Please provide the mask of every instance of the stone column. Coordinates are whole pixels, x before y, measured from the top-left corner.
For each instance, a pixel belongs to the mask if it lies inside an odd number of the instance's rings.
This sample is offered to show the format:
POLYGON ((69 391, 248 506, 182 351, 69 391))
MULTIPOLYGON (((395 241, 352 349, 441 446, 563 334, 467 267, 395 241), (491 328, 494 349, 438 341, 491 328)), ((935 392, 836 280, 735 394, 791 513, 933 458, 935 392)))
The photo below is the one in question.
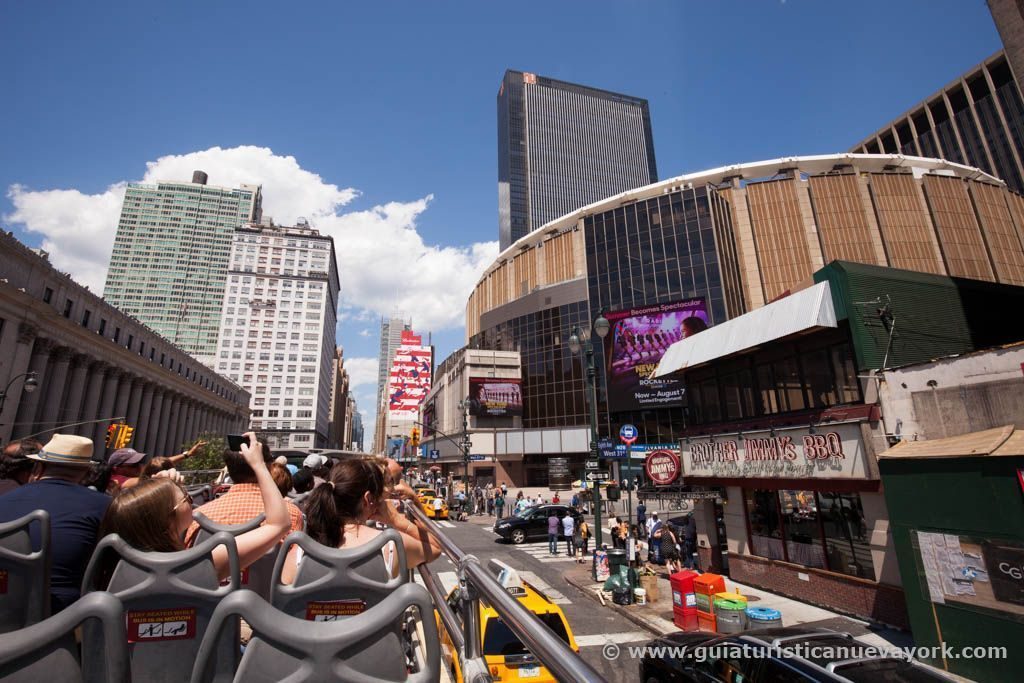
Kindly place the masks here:
POLYGON ((166 455, 169 453, 167 445, 169 441, 170 415, 172 406, 175 396, 172 392, 168 391, 164 399, 160 414, 159 423, 159 428, 157 432, 157 445, 154 451, 154 455, 166 455))
POLYGON ((35 433, 36 417, 42 396, 49 389, 45 383, 47 369, 51 352, 53 348, 53 342, 45 338, 37 338, 33 347, 29 368, 29 372, 35 372, 38 385, 34 392, 22 394, 16 417, 13 433, 15 439, 35 433))
POLYGON ((120 417, 123 417, 126 423, 132 426, 135 426, 128 421, 128 417, 131 394, 135 380, 130 374, 125 373, 122 377, 117 389, 113 410, 113 414, 120 417))
MULTIPOLYGON (((135 377, 131 381, 130 391, 126 393, 129 395, 127 407, 126 420, 129 425, 139 431, 139 420, 144 382, 143 378, 135 377)), ((138 443, 137 437, 134 438, 133 443, 138 443)))
MULTIPOLYGON (((31 325, 21 323, 16 332, 12 337, 14 341, 13 348, 4 347, 5 354, 2 359, 8 371, 2 378, 3 383, 0 388, 7 387, 14 378, 28 371, 33 344, 38 329, 31 325), (10 358, 9 365, 5 359, 10 358)), ((8 394, 0 411, 0 441, 6 443, 10 439, 22 395, 23 383, 24 378, 14 382, 8 389, 8 394)))
POLYGON ((179 439, 181 428, 182 396, 179 394, 175 394, 172 401, 168 419, 168 429, 165 450, 165 454, 175 454, 179 452, 181 443, 179 439))
POLYGON ((145 445, 145 452, 155 456, 164 454, 157 452, 159 426, 162 409, 165 398, 165 390, 158 386, 154 386, 153 398, 147 426, 145 445))
POLYGON ((148 453, 148 445, 149 423, 152 409, 154 394, 154 385, 146 380, 142 380, 142 390, 136 425, 137 433, 136 431, 133 447, 140 451, 148 453))
POLYGON ((45 391, 45 397, 40 407, 40 429, 47 429, 46 433, 39 435, 39 439, 45 442, 52 433, 61 431, 60 426, 62 413, 61 408, 67 392, 67 377, 73 354, 72 349, 65 347, 56 347, 51 355, 49 363, 50 369, 45 386, 40 386, 37 392, 41 393, 45 391))
POLYGON ((115 401, 117 397, 118 386, 123 373, 121 369, 116 367, 109 367, 106 374, 100 406, 96 417, 98 421, 94 426, 93 436, 94 448, 97 452, 101 452, 104 447, 104 443, 107 428, 112 422, 115 401))
MULTIPOLYGON (((80 414, 80 421, 88 421, 96 419, 99 409, 104 379, 104 375, 107 364, 101 361, 95 361, 88 367, 88 381, 86 386, 85 395, 80 414)), ((95 425, 91 423, 78 426, 75 431, 80 435, 92 438, 95 425)))
POLYGON ((194 441, 198 435, 195 429, 195 419, 196 405, 194 401, 189 399, 187 403, 185 424, 184 429, 184 436, 183 440, 194 441))
MULTIPOLYGON (((88 380, 90 365, 93 359, 85 354, 75 354, 72 359, 70 376, 68 380, 67 392, 61 416, 65 422, 73 423, 81 421, 82 405, 88 380)), ((68 433, 77 433, 77 426, 68 429, 68 433)))

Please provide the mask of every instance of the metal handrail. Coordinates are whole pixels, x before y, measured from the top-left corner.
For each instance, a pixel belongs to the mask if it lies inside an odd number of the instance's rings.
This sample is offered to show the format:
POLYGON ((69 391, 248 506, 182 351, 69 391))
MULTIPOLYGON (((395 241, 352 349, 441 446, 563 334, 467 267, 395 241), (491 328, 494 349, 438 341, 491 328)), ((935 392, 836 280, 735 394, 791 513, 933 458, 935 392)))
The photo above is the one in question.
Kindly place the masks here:
POLYGON ((478 675, 482 680, 489 680, 486 661, 481 653, 479 613, 478 603, 481 598, 485 599, 529 651, 560 681, 587 683, 605 681, 603 677, 557 636, 536 616, 510 595, 482 565, 475 556, 464 553, 418 506, 407 501, 404 511, 423 525, 457 567, 461 590, 466 592, 461 632, 434 574, 424 565, 419 570, 428 590, 433 598, 443 623, 458 651, 463 663, 464 678, 471 683, 476 683, 478 675))

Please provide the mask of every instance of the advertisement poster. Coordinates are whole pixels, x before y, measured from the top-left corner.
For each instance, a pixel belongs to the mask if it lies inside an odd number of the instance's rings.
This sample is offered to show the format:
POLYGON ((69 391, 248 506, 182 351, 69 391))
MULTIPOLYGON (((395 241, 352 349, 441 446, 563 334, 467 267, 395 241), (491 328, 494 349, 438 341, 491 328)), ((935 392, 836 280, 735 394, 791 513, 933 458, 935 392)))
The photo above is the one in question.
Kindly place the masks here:
POLYGON ((570 470, 568 458, 560 457, 553 457, 548 459, 549 467, 549 488, 552 490, 571 490, 571 484, 572 478, 570 470))
POLYGON ((1024 616, 1024 550, 1024 546, 1010 541, 1001 541, 917 530, 916 537, 919 555, 919 567, 923 576, 923 584, 931 602, 942 604, 955 604, 1012 614, 1019 618, 1024 616))
POLYGON ((669 379, 648 379, 669 347, 673 344, 708 328, 708 315, 705 298, 696 298, 683 301, 610 312, 604 315, 611 324, 611 330, 604 342, 608 383, 608 405, 610 413, 651 408, 678 407, 684 404, 684 386, 681 381, 669 379))
POLYGON ((405 440, 402 436, 395 438, 391 438, 387 440, 387 449, 386 453, 387 457, 399 461, 404 460, 405 440))
POLYGON ((390 371, 388 387, 388 419, 414 421, 418 419, 420 405, 430 390, 432 377, 432 347, 421 345, 421 337, 408 331, 403 331, 401 344, 397 350, 390 371))
POLYGON ((512 416, 521 416, 523 412, 523 403, 520 379, 488 378, 471 378, 469 380, 469 387, 471 402, 470 414, 477 416, 497 417, 512 416))

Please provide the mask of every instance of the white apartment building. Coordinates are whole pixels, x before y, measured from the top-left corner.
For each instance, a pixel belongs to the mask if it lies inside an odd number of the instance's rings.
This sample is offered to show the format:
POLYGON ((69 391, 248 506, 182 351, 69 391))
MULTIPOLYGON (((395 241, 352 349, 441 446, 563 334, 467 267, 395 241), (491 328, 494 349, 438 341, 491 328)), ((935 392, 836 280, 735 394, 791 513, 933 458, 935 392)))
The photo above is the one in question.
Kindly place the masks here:
POLYGON ((234 381, 251 393, 252 429, 266 436, 272 448, 324 448, 328 441, 339 283, 333 240, 300 221, 295 227, 250 224, 236 230, 233 241, 222 310, 216 369, 234 381))

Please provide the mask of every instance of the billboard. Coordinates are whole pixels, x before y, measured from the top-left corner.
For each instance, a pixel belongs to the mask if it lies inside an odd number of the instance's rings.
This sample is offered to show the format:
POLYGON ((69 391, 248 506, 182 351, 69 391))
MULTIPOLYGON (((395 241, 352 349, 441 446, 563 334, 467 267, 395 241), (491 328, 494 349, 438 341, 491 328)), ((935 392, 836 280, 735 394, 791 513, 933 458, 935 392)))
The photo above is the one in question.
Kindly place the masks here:
POLYGON ((671 345, 708 327, 707 305, 704 297, 606 313, 605 317, 611 324, 611 331, 604 341, 609 412, 616 412, 654 408, 678 407, 684 404, 684 384, 678 379, 649 379, 664 354, 671 345))
POLYGON ((520 379, 492 378, 474 378, 469 378, 470 414, 476 416, 498 417, 509 416, 521 416, 523 412, 523 403, 520 379))
POLYGON ((394 421, 404 420, 411 422, 418 420, 420 406, 431 388, 432 358, 432 346, 422 346, 420 337, 408 331, 403 331, 401 344, 396 351, 390 370, 388 389, 388 419, 394 421))
POLYGON ((387 439, 387 444, 386 457, 391 458, 397 461, 401 461, 405 459, 405 439, 401 437, 387 439))

